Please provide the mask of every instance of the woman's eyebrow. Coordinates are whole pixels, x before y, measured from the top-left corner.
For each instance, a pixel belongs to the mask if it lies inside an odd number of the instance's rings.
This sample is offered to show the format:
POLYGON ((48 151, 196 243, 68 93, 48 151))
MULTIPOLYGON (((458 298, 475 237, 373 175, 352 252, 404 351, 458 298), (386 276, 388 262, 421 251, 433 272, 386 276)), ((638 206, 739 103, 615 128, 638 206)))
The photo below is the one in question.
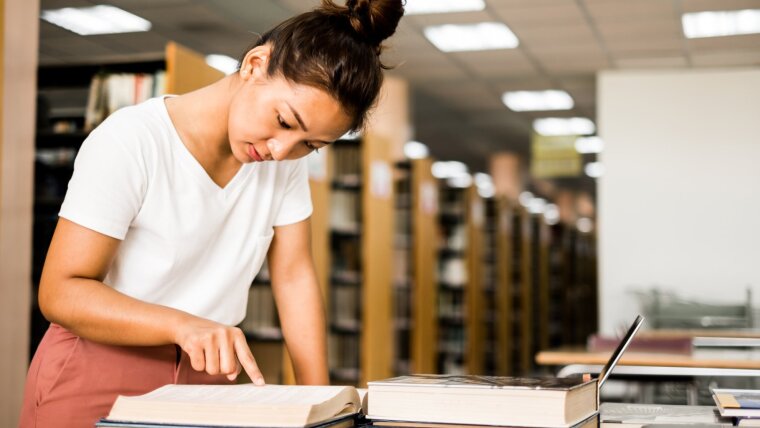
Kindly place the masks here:
POLYGON ((308 132, 308 130, 302 119, 300 115, 290 104, 286 102, 286 104, 290 109, 300 126, 304 131, 308 132))

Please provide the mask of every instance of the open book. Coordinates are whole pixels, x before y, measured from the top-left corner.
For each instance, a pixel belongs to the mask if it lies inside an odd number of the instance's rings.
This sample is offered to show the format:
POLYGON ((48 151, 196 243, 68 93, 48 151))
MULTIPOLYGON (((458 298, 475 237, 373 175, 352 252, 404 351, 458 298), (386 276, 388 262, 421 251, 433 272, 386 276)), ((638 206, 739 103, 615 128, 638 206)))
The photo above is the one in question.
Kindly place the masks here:
POLYGON ((107 417, 97 424, 101 427, 143 427, 171 425, 191 427, 217 426, 234 427, 310 427, 322 425, 338 428, 343 425, 353 426, 353 416, 361 411, 363 396, 367 393, 350 386, 292 386, 276 385, 256 386, 252 384, 228 385, 180 385, 170 384, 140 396, 119 396, 107 417))

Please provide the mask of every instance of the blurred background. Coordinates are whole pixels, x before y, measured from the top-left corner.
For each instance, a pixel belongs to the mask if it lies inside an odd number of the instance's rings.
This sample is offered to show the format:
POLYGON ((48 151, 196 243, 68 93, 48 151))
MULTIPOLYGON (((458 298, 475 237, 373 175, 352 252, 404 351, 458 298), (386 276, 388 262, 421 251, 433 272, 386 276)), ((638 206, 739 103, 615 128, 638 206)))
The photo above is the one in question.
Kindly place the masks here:
MULTIPOLYGON (((760 303, 760 79, 760 0, 406 0, 406 14, 382 56, 392 67, 369 128, 309 157, 314 214, 314 250, 329 314, 332 382, 355 384, 398 374, 419 372, 515 375, 556 374, 557 369, 587 362, 589 355, 607 355, 617 336, 640 313, 648 317, 639 351, 678 355, 708 369, 755 369, 760 303), (727 362, 705 366, 700 357, 717 353, 727 362), (739 345, 706 338, 748 339, 739 345)), ((185 93, 236 71, 236 60, 258 36, 281 21, 319 5, 315 0, 76 0, 3 1, 3 31, 2 214, 0 222, 2 245, 3 345, 9 397, 17 397, 28 361, 47 326, 34 301, 40 271, 78 148, 88 132, 114 110, 164 93, 185 93)), ((272 380, 292 382, 265 266, 251 287, 248 318, 241 324, 272 380)), ((724 378, 713 373, 656 389, 626 384, 612 392, 616 397, 694 403, 709 397, 702 386, 724 378)), ((748 377, 726 372, 725 377, 741 387, 748 377)))

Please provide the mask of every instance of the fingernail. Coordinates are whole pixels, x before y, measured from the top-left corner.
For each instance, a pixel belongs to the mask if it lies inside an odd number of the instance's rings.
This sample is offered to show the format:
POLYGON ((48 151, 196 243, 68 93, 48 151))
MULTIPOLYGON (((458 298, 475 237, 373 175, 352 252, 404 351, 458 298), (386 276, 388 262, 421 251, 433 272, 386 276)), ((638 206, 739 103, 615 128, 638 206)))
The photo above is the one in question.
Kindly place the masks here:
POLYGON ((265 383, 264 379, 259 377, 255 379, 254 384, 258 386, 262 386, 266 384, 265 383))

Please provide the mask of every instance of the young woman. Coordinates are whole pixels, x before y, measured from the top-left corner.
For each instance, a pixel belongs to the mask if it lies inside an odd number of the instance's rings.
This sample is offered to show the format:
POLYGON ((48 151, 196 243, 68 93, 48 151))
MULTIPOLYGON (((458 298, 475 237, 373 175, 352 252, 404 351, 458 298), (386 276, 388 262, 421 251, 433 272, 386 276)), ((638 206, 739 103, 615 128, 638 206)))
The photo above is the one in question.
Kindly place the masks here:
POLYGON ((304 156, 335 141, 347 131, 360 128, 382 84, 381 42, 393 33, 403 13, 402 0, 349 0, 345 7, 323 0, 322 7, 284 22, 262 36, 243 56, 238 72, 202 89, 180 96, 161 97, 116 112, 90 134, 80 150, 43 271, 39 295, 40 308, 51 324, 35 355, 28 374, 21 420, 22 427, 91 427, 98 418, 107 414, 117 394, 141 394, 168 383, 232 383, 242 369, 257 385, 265 382, 242 332, 234 326, 244 318, 249 286, 264 260, 268 260, 285 340, 294 364, 297 381, 303 384, 328 384, 324 312, 310 251, 309 235, 311 206, 304 156))

